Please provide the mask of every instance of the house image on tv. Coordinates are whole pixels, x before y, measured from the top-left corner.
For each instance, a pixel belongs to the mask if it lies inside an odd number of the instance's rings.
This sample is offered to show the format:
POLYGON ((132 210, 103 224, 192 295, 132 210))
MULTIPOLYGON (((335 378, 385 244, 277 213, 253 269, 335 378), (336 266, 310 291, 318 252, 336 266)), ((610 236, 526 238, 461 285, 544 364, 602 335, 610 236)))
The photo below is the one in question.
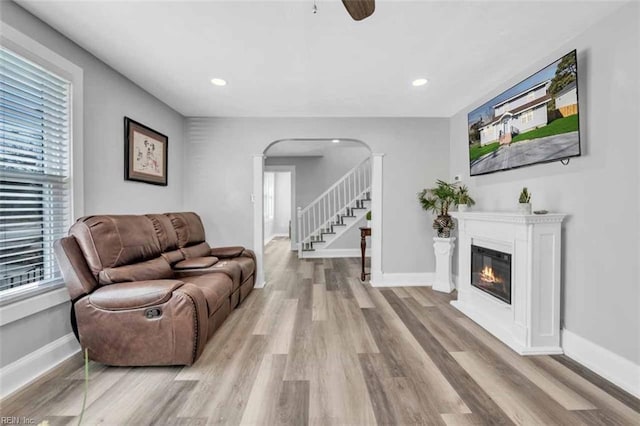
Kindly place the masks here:
POLYGON ((559 91, 555 96, 555 107, 560 113, 563 117, 567 117, 578 113, 578 106, 577 91, 576 82, 574 81, 559 91))
MULTIPOLYGON (((547 104, 552 98, 547 92, 551 80, 545 80, 493 106, 494 118, 487 124, 479 128, 480 134, 480 142, 482 146, 498 141, 502 144, 509 144, 513 135, 548 125, 547 104)), ((567 101, 571 100, 568 93, 567 101)))

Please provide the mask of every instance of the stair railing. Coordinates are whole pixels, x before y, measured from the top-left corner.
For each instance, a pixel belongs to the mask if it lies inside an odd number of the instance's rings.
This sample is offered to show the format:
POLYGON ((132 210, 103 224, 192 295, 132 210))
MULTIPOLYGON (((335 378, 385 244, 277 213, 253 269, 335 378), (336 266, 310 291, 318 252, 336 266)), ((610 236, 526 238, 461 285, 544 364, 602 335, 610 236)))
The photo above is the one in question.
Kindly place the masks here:
POLYGON ((371 158, 366 158, 343 176, 305 208, 298 207, 297 212, 298 229, 297 234, 299 256, 302 256, 302 251, 311 245, 315 238, 319 238, 321 231, 326 230, 337 223, 341 223, 342 215, 350 216, 352 213, 351 209, 358 206, 359 200, 370 191, 371 183, 371 158))

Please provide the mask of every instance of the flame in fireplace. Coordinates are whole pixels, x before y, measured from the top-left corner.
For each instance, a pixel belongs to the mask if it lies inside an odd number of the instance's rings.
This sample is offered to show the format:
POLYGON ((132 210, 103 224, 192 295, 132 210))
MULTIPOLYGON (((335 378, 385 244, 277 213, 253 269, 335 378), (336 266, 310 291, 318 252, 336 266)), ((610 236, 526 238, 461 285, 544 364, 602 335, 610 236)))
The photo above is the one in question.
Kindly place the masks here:
POLYGON ((503 280, 499 277, 496 277, 493 270, 490 266, 484 266, 481 272, 480 277, 481 280, 487 283, 495 283, 497 284, 502 283, 503 280))

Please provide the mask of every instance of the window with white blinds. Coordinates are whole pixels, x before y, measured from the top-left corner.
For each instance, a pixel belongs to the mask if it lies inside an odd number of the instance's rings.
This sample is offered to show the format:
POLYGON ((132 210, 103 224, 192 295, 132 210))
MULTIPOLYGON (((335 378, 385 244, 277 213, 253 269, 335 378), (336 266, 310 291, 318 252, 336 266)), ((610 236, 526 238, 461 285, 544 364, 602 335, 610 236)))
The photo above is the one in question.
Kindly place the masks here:
POLYGON ((0 293, 19 286, 44 284, 60 277, 55 261, 53 247, 54 241, 66 234, 70 222, 71 210, 70 167, 70 82, 4 48, 0 48, 0 293))

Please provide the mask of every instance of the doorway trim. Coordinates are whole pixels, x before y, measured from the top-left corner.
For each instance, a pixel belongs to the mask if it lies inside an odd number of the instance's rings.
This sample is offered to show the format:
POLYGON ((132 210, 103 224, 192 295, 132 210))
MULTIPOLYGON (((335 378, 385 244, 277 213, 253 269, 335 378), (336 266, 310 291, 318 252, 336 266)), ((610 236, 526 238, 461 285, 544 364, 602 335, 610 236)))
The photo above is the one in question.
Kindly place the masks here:
MULTIPOLYGON (((295 186, 296 178, 296 166, 290 165, 272 165, 268 166, 264 166, 263 172, 289 172, 291 181, 291 214, 290 218, 292 224, 296 218, 296 184, 295 186)), ((293 251, 297 250, 296 244, 297 238, 297 230, 294 226, 290 226, 291 232, 291 250, 293 251)), ((264 219, 263 221, 263 227, 264 225, 264 219)))
MULTIPOLYGON (((383 193, 383 153, 372 153, 372 185, 371 189, 372 205, 372 228, 377 231, 372 232, 371 243, 371 277, 370 281, 373 286, 383 281, 382 264, 383 220, 383 209, 382 205, 383 193)), ((253 202, 253 227, 254 231, 253 246, 257 262, 256 281, 255 288, 262 288, 266 285, 264 271, 264 251, 263 190, 263 176, 265 169, 265 155, 262 153, 253 155, 253 192, 251 198, 253 202)), ((275 141, 265 146, 265 151, 272 145, 280 141, 275 141)), ((366 143, 359 141, 364 145, 368 147, 366 143)))

